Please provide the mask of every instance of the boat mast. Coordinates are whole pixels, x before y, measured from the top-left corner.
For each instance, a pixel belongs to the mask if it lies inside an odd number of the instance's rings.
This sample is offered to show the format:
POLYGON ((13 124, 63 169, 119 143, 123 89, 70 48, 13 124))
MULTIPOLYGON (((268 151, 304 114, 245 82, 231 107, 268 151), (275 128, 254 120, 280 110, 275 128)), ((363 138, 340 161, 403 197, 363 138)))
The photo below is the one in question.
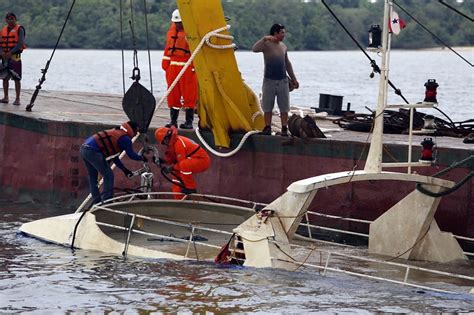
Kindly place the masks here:
POLYGON ((383 115, 387 102, 387 97, 389 68, 390 38, 388 30, 388 21, 392 7, 392 3, 388 0, 384 0, 384 14, 382 32, 382 42, 381 53, 382 57, 378 99, 370 147, 364 170, 367 172, 381 173, 382 169, 383 141, 383 115))

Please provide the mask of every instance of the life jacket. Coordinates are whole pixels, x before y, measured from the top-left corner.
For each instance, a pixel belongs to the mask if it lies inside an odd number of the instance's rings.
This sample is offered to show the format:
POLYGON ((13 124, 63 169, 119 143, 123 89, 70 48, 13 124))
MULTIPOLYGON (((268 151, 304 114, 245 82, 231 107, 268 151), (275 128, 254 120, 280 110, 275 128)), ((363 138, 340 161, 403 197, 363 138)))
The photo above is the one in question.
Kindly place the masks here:
POLYGON ((176 57, 184 57, 189 58, 191 54, 188 42, 184 31, 177 31, 175 23, 171 23, 170 27, 167 33, 166 43, 165 45, 164 56, 169 58, 176 57))
MULTIPOLYGON (((26 32, 24 28, 21 25, 17 24, 16 25, 13 29, 9 30, 7 25, 2 28, 0 39, 0 47, 2 47, 3 51, 6 52, 10 51, 12 49, 18 44, 19 40, 19 29, 22 28, 26 37, 26 32)), ((23 44, 20 50, 15 53, 20 54, 25 48, 26 50, 26 46, 23 42, 23 44)))
POLYGON ((118 141, 121 137, 125 135, 131 138, 135 137, 134 136, 134 132, 130 125, 125 123, 118 128, 111 129, 97 132, 93 137, 96 142, 104 155, 107 157, 116 155, 124 151, 119 147, 118 141))

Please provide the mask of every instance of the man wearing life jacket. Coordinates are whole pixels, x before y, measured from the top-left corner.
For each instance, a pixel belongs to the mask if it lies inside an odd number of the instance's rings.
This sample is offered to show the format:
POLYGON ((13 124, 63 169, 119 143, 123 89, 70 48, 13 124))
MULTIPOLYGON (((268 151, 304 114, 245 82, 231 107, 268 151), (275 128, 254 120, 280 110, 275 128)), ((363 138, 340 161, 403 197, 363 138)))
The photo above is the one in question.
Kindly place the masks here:
POLYGON ((138 133, 138 128, 135 122, 129 121, 113 129, 98 132, 85 140, 80 149, 80 153, 87 169, 90 192, 92 196, 92 205, 113 197, 114 175, 112 170, 107 161, 111 160, 119 167, 129 179, 134 174, 124 166, 119 158, 120 153, 125 152, 132 160, 148 162, 146 157, 137 154, 133 149, 131 139, 138 133), (98 185, 98 172, 103 176, 103 192, 100 196, 98 185))
MULTIPOLYGON (((169 88, 184 66, 189 59, 191 55, 190 49, 187 41, 179 11, 176 9, 172 14, 170 27, 167 33, 166 41, 162 63, 162 67, 166 74, 166 81, 169 88)), ((168 95, 167 100, 170 111, 170 116, 171 120, 167 127, 173 126, 177 127, 177 122, 180 108, 184 107, 186 121, 178 127, 185 129, 193 129, 193 124, 194 111, 197 101, 198 94, 196 74, 192 63, 186 70, 175 86, 168 95)))
POLYGON ((178 135, 176 127, 173 126, 169 127, 160 127, 155 132, 155 138, 161 149, 165 151, 163 162, 170 165, 163 167, 163 171, 167 174, 172 175, 173 186, 172 191, 179 194, 175 194, 174 199, 180 199, 184 196, 182 194, 188 194, 196 193, 197 185, 193 177, 193 174, 206 171, 210 165, 210 158, 206 151, 193 141, 186 137, 178 135))
POLYGON ((15 81, 15 87, 16 97, 13 105, 20 105, 21 80, 22 72, 21 53, 26 47, 24 43, 25 37, 25 31, 24 27, 16 23, 16 16, 13 12, 6 13, 6 19, 7 25, 2 28, 0 38, 1 55, 0 76, 3 80, 3 85, 4 97, 0 101, 0 103, 9 103, 9 95, 8 91, 10 78, 15 81))

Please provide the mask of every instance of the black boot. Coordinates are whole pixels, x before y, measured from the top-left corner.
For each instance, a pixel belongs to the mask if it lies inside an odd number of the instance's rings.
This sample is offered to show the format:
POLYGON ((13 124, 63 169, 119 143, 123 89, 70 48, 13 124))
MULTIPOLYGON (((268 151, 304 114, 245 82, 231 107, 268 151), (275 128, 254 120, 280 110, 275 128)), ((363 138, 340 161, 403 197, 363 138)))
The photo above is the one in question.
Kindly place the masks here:
POLYGON ((185 117, 186 119, 185 123, 181 124, 180 125, 179 127, 183 129, 193 129, 193 123, 194 113, 194 109, 187 108, 185 113, 185 117))
POLYGON ((166 124, 165 127, 170 128, 168 127, 175 126, 177 129, 177 122, 179 114, 179 110, 174 108, 171 108, 170 111, 170 116, 171 120, 170 123, 166 124))

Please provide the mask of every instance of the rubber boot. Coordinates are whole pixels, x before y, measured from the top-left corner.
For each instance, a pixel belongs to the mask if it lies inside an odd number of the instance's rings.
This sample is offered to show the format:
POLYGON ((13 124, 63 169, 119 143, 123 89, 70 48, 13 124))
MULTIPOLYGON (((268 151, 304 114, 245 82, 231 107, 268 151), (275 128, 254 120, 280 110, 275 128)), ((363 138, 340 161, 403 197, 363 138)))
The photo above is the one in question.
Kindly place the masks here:
POLYGON ((180 125, 179 127, 183 129, 193 129, 193 123, 194 113, 194 109, 187 108, 185 113, 185 117, 186 119, 185 123, 181 124, 180 125))
POLYGON ((175 126, 177 129, 177 122, 179 114, 179 110, 174 108, 171 108, 170 111, 170 116, 171 120, 170 123, 166 124, 165 127, 170 128, 168 127, 175 126))

